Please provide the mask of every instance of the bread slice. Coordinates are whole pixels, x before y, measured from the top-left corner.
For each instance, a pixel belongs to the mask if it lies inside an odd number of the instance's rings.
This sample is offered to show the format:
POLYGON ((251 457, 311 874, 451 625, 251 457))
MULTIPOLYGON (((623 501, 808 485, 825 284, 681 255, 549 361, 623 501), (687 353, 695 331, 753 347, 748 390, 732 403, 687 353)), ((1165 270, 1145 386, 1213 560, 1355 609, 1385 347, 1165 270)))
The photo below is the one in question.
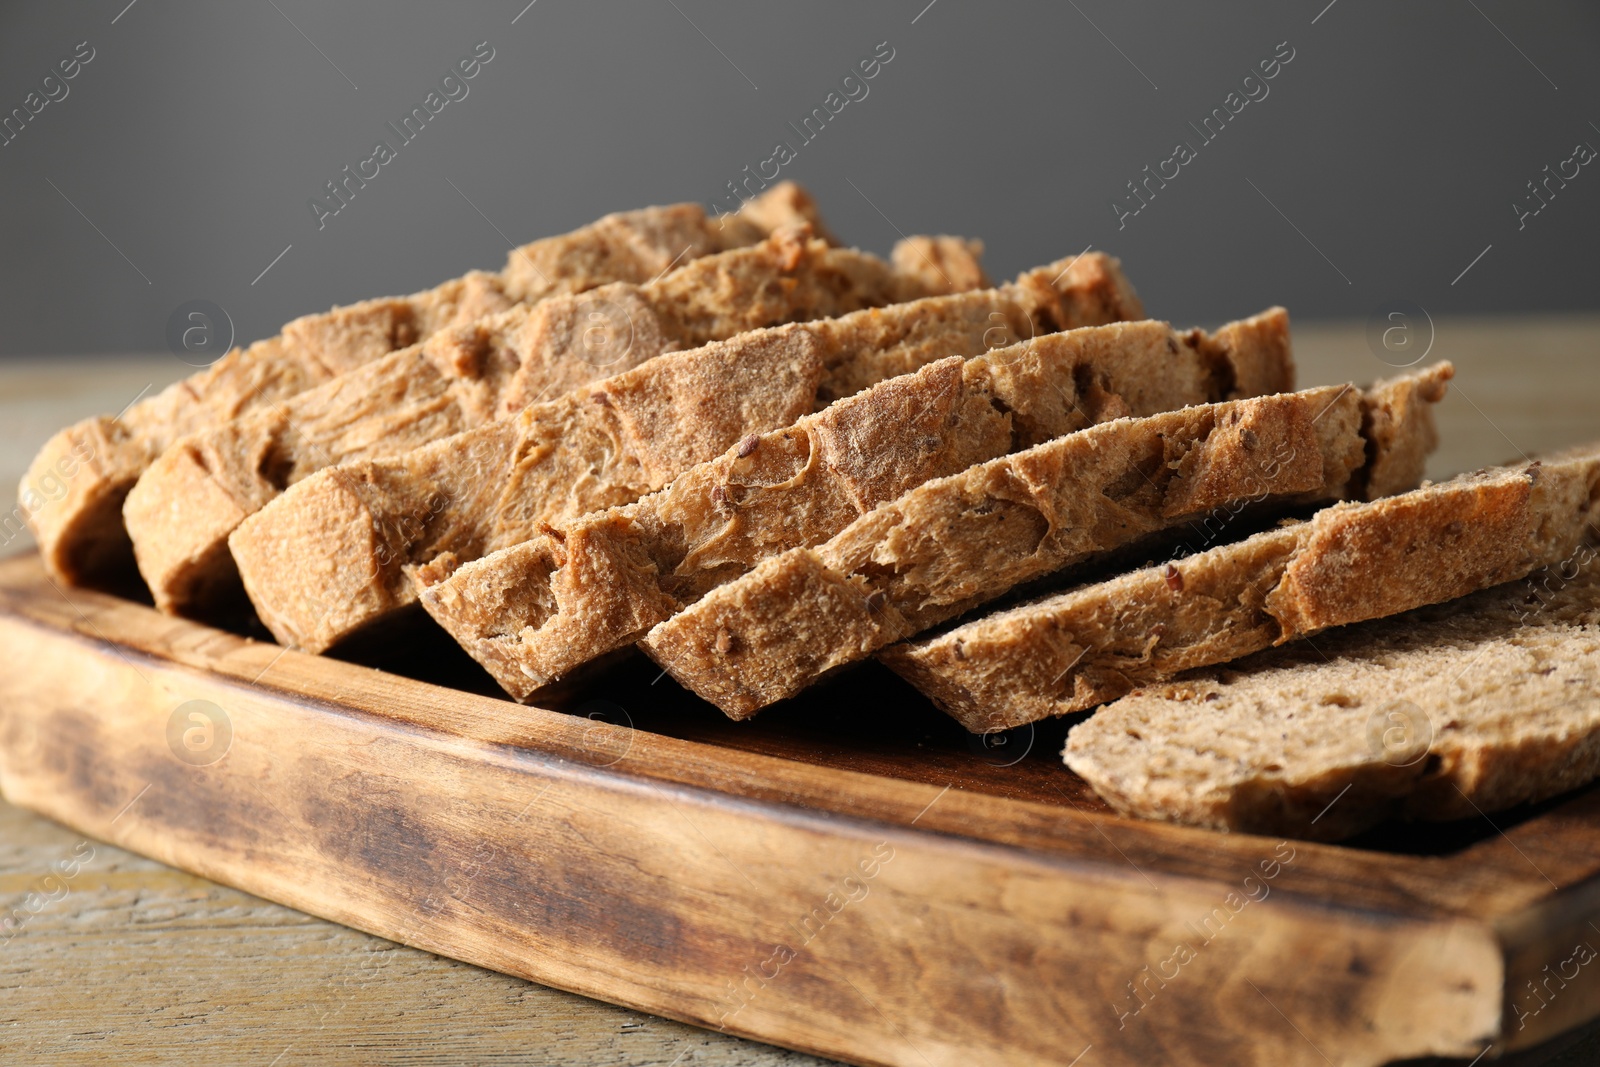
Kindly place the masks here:
POLYGON ((348 460, 396 455, 636 365, 663 352, 696 346, 755 328, 846 313, 925 294, 922 274, 905 275, 867 253, 830 247, 801 228, 782 229, 758 244, 700 258, 645 284, 617 283, 512 309, 478 323, 450 328, 241 419, 183 437, 156 459, 128 495, 123 514, 139 568, 160 609, 173 613, 201 613, 238 590, 238 578, 225 541, 237 524, 311 472, 348 460))
POLYGON ((864 513, 922 483, 1102 421, 1231 398, 1242 369, 1274 368, 1265 392, 1293 388, 1287 316, 1280 308, 1207 335, 1199 330, 1181 334, 1160 322, 1119 323, 1046 335, 969 360, 951 357, 873 387, 776 431, 749 437, 723 455, 684 472, 666 488, 628 505, 553 524, 541 536, 465 565, 443 580, 436 566, 418 569, 423 607, 519 701, 588 662, 627 645, 710 591, 784 550, 823 543, 864 513))
POLYGON ((1067 764, 1115 808, 1128 814, 1226 830, 1337 841, 1389 818, 1433 820, 1468 818, 1561 794, 1600 776, 1600 553, 1591 541, 1542 571, 1451 602, 1331 631, 1314 641, 1262 652, 1226 667, 1197 671, 1176 681, 1124 696, 1072 730, 1064 753, 1067 764))
MULTIPOLYGON (((920 486, 863 516, 823 545, 777 555, 651 630, 640 646, 679 681, 735 718, 745 718, 847 664, 1040 578, 1217 509, 1268 499, 1330 500, 1360 493, 1365 471, 1388 458, 1381 449, 1370 464, 1362 428, 1389 393, 1413 391, 1438 396, 1452 370, 1445 364, 1368 392, 1346 385, 1208 405, 1101 424, 920 486)), ((1392 447, 1410 449, 1409 436, 1392 447)))
POLYGON ((1033 332, 1064 328, 1061 319, 1089 308, 1096 314, 1138 314, 1137 301, 1122 307, 1114 295, 1128 290, 1114 261, 1097 254, 1035 270, 1013 285, 858 312, 846 316, 754 332, 688 352, 672 353, 518 415, 389 460, 364 461, 314 473, 242 524, 229 542, 256 610, 281 641, 319 651, 417 602, 403 568, 435 562, 449 567, 535 536, 542 525, 637 499, 750 435, 779 428, 839 397, 955 352, 976 355, 989 344, 1009 344, 1033 332), (298 579, 303 565, 320 557, 335 571, 324 595, 298 579))
POLYGON ((1310 520, 975 619, 945 632, 884 649, 879 658, 973 732, 986 733, 1096 706, 1187 670, 1222 663, 1332 627, 1395 614, 1499 584, 1566 558, 1600 518, 1600 443, 1537 462, 1483 471, 1374 502, 1337 504, 1319 512, 1310 520))
POLYGON ((232 351, 203 371, 129 407, 119 416, 87 419, 56 434, 36 456, 20 488, 21 503, 48 570, 58 579, 73 583, 114 581, 133 571, 131 547, 120 516, 124 497, 146 467, 178 438, 278 402, 446 328, 563 293, 581 292, 613 281, 644 283, 678 262, 758 242, 779 226, 808 222, 820 228, 810 197, 787 182, 746 203, 737 215, 711 220, 697 204, 683 204, 615 214, 565 235, 540 240, 513 250, 501 273, 475 272, 412 296, 372 300, 293 320, 278 335, 232 351), (64 482, 64 490, 50 495, 40 487, 64 482))

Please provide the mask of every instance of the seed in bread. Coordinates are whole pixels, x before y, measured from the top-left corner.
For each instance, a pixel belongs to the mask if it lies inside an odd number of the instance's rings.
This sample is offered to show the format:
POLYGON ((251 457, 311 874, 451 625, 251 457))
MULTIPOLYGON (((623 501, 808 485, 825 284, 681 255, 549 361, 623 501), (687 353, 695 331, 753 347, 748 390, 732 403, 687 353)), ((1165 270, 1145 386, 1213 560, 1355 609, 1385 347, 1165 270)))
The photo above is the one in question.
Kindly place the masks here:
POLYGON ((684 472, 666 488, 629 505, 555 523, 532 541, 499 550, 444 577, 437 566, 417 569, 423 607, 518 700, 528 699, 584 664, 629 644, 703 595, 784 550, 823 542, 863 514, 923 482, 1103 421, 1227 399, 1241 376, 1272 366, 1271 385, 1292 386, 1287 313, 1276 309, 1209 334, 1179 333, 1160 322, 1121 323, 1046 335, 969 360, 953 357, 881 383, 774 432, 750 436, 722 456, 684 472))
MULTIPOLYGON (((1228 402, 1095 426, 918 487, 865 515, 820 547, 795 549, 770 559, 651 630, 640 646, 678 681, 735 718, 745 718, 850 663, 1038 579, 1225 505, 1248 500, 1332 500, 1357 492, 1369 462, 1362 427, 1379 394, 1400 387, 1391 385, 1367 391, 1348 385, 1228 402)), ((1447 363, 1402 380, 1428 392, 1451 372, 1447 363)))

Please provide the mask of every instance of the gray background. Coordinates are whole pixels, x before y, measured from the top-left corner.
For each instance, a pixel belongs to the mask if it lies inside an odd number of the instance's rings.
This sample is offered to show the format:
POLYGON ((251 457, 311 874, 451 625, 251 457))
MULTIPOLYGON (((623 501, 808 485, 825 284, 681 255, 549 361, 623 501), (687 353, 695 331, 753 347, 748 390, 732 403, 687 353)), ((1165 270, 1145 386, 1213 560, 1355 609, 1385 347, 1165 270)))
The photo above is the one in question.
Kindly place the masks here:
POLYGON ((490 0, 444 4, 259 0, 229 4, 152 0, 0 6, 0 110, 9 111, 82 39, 98 54, 0 157, 0 354, 161 351, 166 319, 181 302, 206 298, 228 309, 241 342, 269 334, 294 315, 372 296, 415 291, 474 267, 499 268, 508 245, 573 228, 611 210, 681 200, 713 203, 729 180, 789 139, 800 155, 784 173, 809 185, 842 239, 882 253, 902 231, 980 235, 997 278, 1092 245, 1120 255, 1154 316, 1210 324, 1283 302, 1301 319, 1364 316, 1397 297, 1442 314, 1593 310, 1600 271, 1592 246, 1600 216, 1600 167, 1588 167, 1520 232, 1511 203, 1582 139, 1600 148, 1600 8, 1581 2, 1302 0, 1205 5, 1164 0, 986 4, 957 0, 775 5, 691 0, 580 4, 574 0, 490 0), (320 231, 306 201, 346 164, 353 164, 479 40, 495 48, 495 60, 344 210, 320 231), (1146 164, 1156 165, 1248 72, 1286 40, 1296 56, 1253 104, 1120 231, 1110 205, 1146 164), (806 114, 883 40, 896 57, 814 142, 801 146, 786 124, 806 114))

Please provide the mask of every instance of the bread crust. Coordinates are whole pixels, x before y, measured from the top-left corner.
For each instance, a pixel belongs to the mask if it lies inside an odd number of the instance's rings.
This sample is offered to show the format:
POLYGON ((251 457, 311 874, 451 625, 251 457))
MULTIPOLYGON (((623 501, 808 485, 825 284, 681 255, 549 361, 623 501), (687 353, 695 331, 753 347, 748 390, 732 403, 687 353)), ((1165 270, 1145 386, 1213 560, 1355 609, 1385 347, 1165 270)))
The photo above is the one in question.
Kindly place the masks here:
POLYGON ((891 253, 891 260, 898 274, 914 280, 924 293, 948 295, 959 292, 991 288, 993 284, 981 266, 984 244, 980 240, 941 235, 937 236, 914 236, 898 241, 891 253))
MULTIPOLYGON (((685 471, 666 488, 625 506, 554 523, 537 540, 490 553, 420 591, 423 607, 517 699, 526 701, 589 661, 637 641, 653 626, 783 550, 822 543, 868 511, 922 483, 1115 417, 1149 414, 1228 398, 1239 379, 1283 383, 1292 376, 1287 312, 1276 308, 1208 335, 1148 321, 1085 328, 1043 336, 966 360, 956 356, 888 380, 772 433, 753 435, 719 457, 685 471)), ((436 579, 438 569, 422 569, 420 579, 436 579)))
POLYGON ((746 204, 738 215, 709 220, 698 205, 682 204, 614 214, 567 234, 535 241, 512 251, 501 273, 476 271, 414 295, 371 300, 295 319, 277 335, 231 351, 206 369, 132 405, 117 417, 91 417, 59 432, 42 447, 21 484, 21 502, 46 567, 57 579, 76 584, 118 581, 134 572, 131 547, 120 513, 126 495, 152 461, 180 438, 271 406, 345 372, 423 340, 444 329, 559 294, 579 292, 615 281, 645 283, 681 256, 685 260, 761 241, 776 226, 816 221, 810 198, 787 183, 746 204), (53 478, 66 482, 64 491, 51 500, 38 490, 53 478))
POLYGON ((1524 463, 1471 474, 1376 502, 1333 505, 1302 523, 988 615, 928 638, 885 649, 880 658, 975 733, 1010 728, 1046 717, 1081 711, 1193 669, 1221 663, 1334 628, 1453 599, 1521 576, 1570 556, 1593 526, 1600 501, 1600 444, 1547 457, 1534 467, 1524 463))
POLYGON ((246 590, 268 628, 284 643, 318 651, 377 621, 369 616, 416 602, 402 568, 428 562, 440 554, 471 560, 499 543, 513 543, 533 537, 540 523, 571 512, 627 502, 654 489, 704 454, 716 454, 754 428, 780 427, 810 408, 823 372, 820 350, 798 323, 664 356, 513 416, 391 458, 341 464, 317 471, 242 522, 228 540, 246 590), (342 572, 334 584, 319 588, 297 564, 310 557, 329 558, 342 572), (365 516, 352 527, 351 514, 365 516))
POLYGON ((1388 818, 1442 820, 1471 817, 1560 794, 1600 776, 1600 551, 1591 538, 1554 565, 1460 599, 1329 631, 1311 648, 1305 643, 1264 651, 1223 667, 1193 671, 1171 682, 1133 691, 1071 730, 1063 758, 1109 803, 1127 814, 1225 830, 1338 841, 1388 818))
MULTIPOLYGON (((1369 392, 1347 385, 1241 400, 1102 424, 923 485, 861 517, 825 544, 773 557, 651 630, 640 646, 680 682, 737 719, 795 694, 825 673, 970 610, 1014 588, 1209 511, 1244 500, 1334 500, 1356 493, 1368 462, 1363 413, 1393 386, 1369 392)), ((1444 373, 1445 369, 1414 377, 1419 382, 1444 373)))
POLYGON ((759 327, 843 314, 918 293, 920 278, 901 276, 887 263, 855 250, 832 248, 801 227, 783 229, 754 245, 701 257, 642 285, 618 282, 512 309, 476 322, 439 331, 424 342, 383 356, 251 415, 182 438, 160 455, 131 490, 122 511, 139 568, 160 610, 179 614, 203 613, 239 587, 237 573, 225 542, 235 527, 290 485, 325 467, 347 461, 397 455, 628 369, 664 352, 698 346, 759 327))
POLYGON ((666 355, 551 402, 527 408, 503 432, 496 423, 394 458, 328 468, 300 482, 239 526, 229 541, 246 590, 268 627, 284 642, 317 652, 378 620, 371 615, 414 604, 417 596, 403 568, 428 568, 422 575, 436 581, 467 560, 533 538, 545 524, 632 501, 665 485, 692 465, 713 458, 745 437, 778 429, 844 393, 961 350, 978 354, 990 343, 1013 343, 1019 331, 1051 331, 1080 305, 1126 312, 1107 297, 1090 302, 1073 289, 1079 283, 1110 291, 1124 286, 1115 260, 1093 254, 1024 275, 1027 283, 856 312, 846 316, 738 335, 730 341, 666 355), (382 483, 383 490, 368 493, 373 527, 402 531, 385 549, 385 564, 359 580, 384 585, 382 594, 349 594, 349 607, 326 611, 309 606, 324 597, 297 581, 291 559, 316 554, 361 561, 365 540, 341 541, 338 523, 324 530, 314 516, 357 486, 382 483), (449 502, 441 514, 424 518, 424 501, 439 498, 449 502))

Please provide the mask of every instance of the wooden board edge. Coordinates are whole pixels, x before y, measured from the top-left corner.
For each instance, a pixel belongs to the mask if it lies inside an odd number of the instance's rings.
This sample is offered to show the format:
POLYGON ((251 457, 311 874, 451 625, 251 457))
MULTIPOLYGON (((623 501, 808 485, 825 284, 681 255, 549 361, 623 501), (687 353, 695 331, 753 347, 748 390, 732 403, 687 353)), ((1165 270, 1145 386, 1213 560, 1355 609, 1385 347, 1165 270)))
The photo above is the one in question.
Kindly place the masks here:
POLYGON ((670 1017, 861 1063, 1070 1061, 1083 1042, 1101 1044, 1103 1063, 1148 1063, 1172 1050, 1209 1048, 1235 1063, 1316 1063, 1302 1036, 1355 1062, 1466 1050, 1500 1026, 1502 950, 1485 924, 1458 919, 1422 920, 1354 909, 1307 909, 1285 894, 1248 900, 1252 885, 1145 878, 912 826, 890 825, 628 775, 294 699, 167 661, 136 662, 93 642, 0 619, 0 634, 34 669, 0 679, 0 782, 13 800, 103 840, 324 917, 468 962, 670 1017), (880 843, 895 856, 832 936, 805 943, 775 994, 758 982, 752 1002, 727 1016, 740 980, 772 963, 774 948, 808 920, 880 843), (216 769, 177 760, 171 717, 192 699, 229 707, 233 743, 216 769), (602 921, 609 901, 634 924, 625 937, 602 921), (1195 959, 1173 963, 1176 943, 1190 944, 1195 959), (35 737, 33 761, 18 738, 35 737))
POLYGON ((1501 1046, 1510 1051, 1532 1048, 1600 1018, 1600 885, 1590 883, 1565 891, 1537 905, 1500 919, 1495 925, 1505 953, 1506 968, 1501 1046))
MULTIPOLYGON (((547 710, 440 688, 371 669, 254 642, 107 595, 52 586, 33 556, 0 561, 0 616, 45 638, 56 635, 132 660, 174 663, 301 702, 318 702, 329 709, 377 716, 405 726, 542 751, 577 763, 737 795, 910 825, 1157 877, 1216 881, 1271 843, 1269 839, 1206 831, 927 785, 860 772, 832 769, 597 723, 547 710)), ((1370 906, 1423 918, 1445 914, 1489 918, 1513 914, 1549 894, 1552 886, 1513 855, 1494 865, 1472 851, 1445 859, 1362 852, 1328 845, 1304 844, 1307 860, 1282 892, 1314 900, 1341 897, 1351 882, 1363 884, 1370 906)), ((1560 886, 1569 884, 1560 868, 1548 863, 1560 886)))

